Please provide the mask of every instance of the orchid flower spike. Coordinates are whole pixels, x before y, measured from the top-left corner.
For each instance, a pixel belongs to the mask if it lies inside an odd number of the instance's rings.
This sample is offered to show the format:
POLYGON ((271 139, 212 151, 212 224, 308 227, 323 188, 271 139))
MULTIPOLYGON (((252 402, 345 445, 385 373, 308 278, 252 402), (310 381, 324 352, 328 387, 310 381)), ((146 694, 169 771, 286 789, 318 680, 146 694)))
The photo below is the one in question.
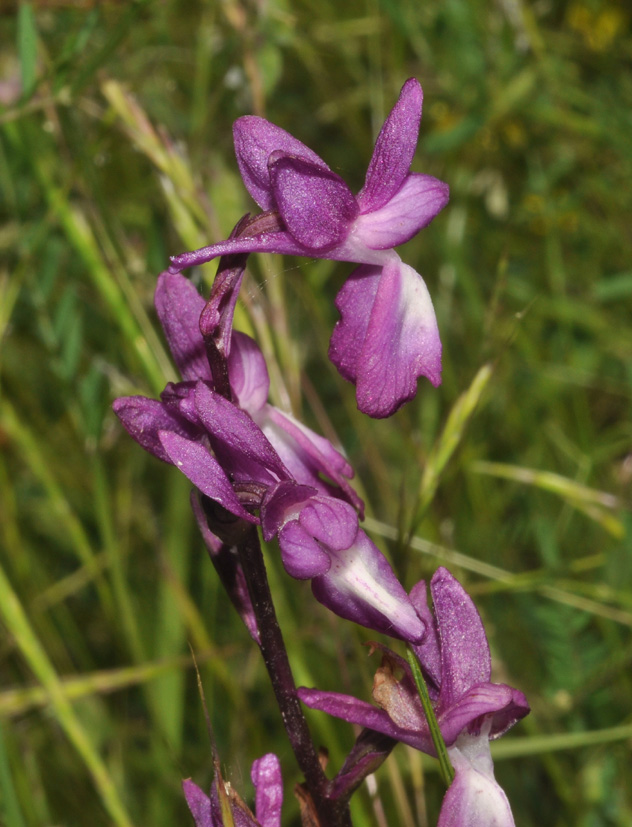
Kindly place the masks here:
MULTIPOLYGON (((434 613, 428 608, 425 583, 421 581, 411 591, 411 599, 420 617, 426 624, 426 634, 421 644, 413 646, 425 676, 437 720, 456 774, 445 800, 440 827, 481 827, 488 824, 511 825, 504 809, 506 798, 494 780, 488 741, 499 737, 529 712, 528 702, 521 692, 506 685, 491 683, 491 662, 489 648, 481 619, 471 599, 455 578, 444 568, 439 568, 430 583, 434 613), (483 791, 481 798, 481 818, 469 817, 471 800, 479 789, 483 791), (498 818, 485 820, 486 812, 498 818)), ((428 725, 408 663, 389 649, 376 645, 383 653, 383 662, 374 680, 373 697, 378 706, 338 693, 302 688, 298 690, 299 696, 306 705, 409 745, 431 755, 436 755, 428 725)))
POLYGON ((449 186, 432 176, 409 172, 418 139, 423 96, 419 82, 413 78, 407 80, 377 139, 362 190, 355 197, 345 182, 314 152, 281 128, 257 116, 242 116, 234 125, 235 152, 244 184, 266 216, 265 231, 246 238, 234 238, 172 258, 172 273, 232 253, 268 252, 359 263, 339 293, 335 303, 341 315, 331 338, 329 356, 343 377, 355 384, 358 409, 377 419, 389 416, 415 395, 418 377, 425 376, 436 386, 441 382, 441 345, 433 304, 423 279, 393 250, 428 225, 449 200, 449 186))
POLYGON ((383 554, 358 527, 358 512, 362 513, 363 503, 348 483, 354 472, 346 460, 330 443, 267 402, 269 381, 264 358, 252 339, 234 331, 227 360, 230 400, 216 391, 198 321, 207 305, 190 282, 179 274, 161 274, 156 291, 156 308, 183 381, 168 384, 158 401, 140 396, 117 398, 113 408, 129 434, 152 455, 177 467, 198 488, 200 499, 194 498, 194 509, 207 548, 233 603, 256 642, 260 638, 238 560, 231 550, 245 524, 261 524, 266 542, 278 535, 283 563, 290 576, 311 580, 314 597, 336 614, 386 634, 415 643, 421 642, 426 627, 383 554))
POLYGON ((254 815, 229 784, 215 777, 209 797, 190 779, 183 781, 183 790, 196 827, 224 827, 224 820, 222 814, 222 806, 218 784, 223 783, 225 798, 228 802, 235 827, 281 827, 281 810, 283 799, 283 787, 279 760, 276 755, 270 753, 253 762, 251 773, 251 779, 255 787, 255 811, 254 815))

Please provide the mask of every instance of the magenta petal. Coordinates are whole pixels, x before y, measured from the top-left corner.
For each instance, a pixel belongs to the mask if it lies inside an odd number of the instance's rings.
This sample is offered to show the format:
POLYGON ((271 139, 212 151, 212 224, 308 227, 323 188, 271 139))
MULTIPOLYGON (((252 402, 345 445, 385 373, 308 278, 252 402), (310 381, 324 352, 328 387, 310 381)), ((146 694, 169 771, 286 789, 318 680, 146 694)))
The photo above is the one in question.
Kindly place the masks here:
POLYGON ((233 126, 233 132, 235 151, 243 181, 250 194, 263 210, 273 209, 275 205, 269 176, 268 163, 269 157, 275 150, 304 159, 324 169, 329 169, 323 160, 303 143, 281 128, 258 116, 245 116, 238 119, 233 126))
POLYGON ((471 687, 489 682, 491 673, 491 659, 485 631, 479 614, 472 600, 457 580, 444 567, 440 567, 433 576, 430 585, 442 654, 442 667, 440 703, 442 709, 452 704, 467 693, 471 687))
POLYGON ((389 249, 404 243, 412 238, 418 231, 427 226, 449 201, 449 185, 429 175, 409 174, 398 192, 379 209, 360 215, 354 226, 354 232, 357 238, 370 249, 379 250, 389 249))
POLYGON ((260 465, 266 472, 272 471, 280 478, 289 478, 289 474, 273 447, 249 415, 218 394, 209 389, 204 383, 200 382, 195 389, 195 406, 201 421, 208 432, 234 455, 236 461, 238 457, 260 465))
POLYGON ((251 779, 256 789, 255 810, 257 819, 261 827, 281 827, 281 810, 283 799, 283 788, 280 763, 276 755, 269 753, 254 761, 251 770, 251 779))
POLYGON ((338 295, 335 303, 343 316, 335 327, 330 346, 330 357, 344 376, 356 382, 357 408, 373 417, 382 418, 389 416, 416 394, 417 378, 425 374, 436 387, 440 383, 441 365, 441 344, 433 305, 424 281, 414 270, 396 257, 386 263, 382 269, 369 265, 357 268, 338 295), (373 301, 368 316, 367 309, 373 296, 373 301))
POLYGON ((330 340, 329 357, 344 378, 354 383, 356 382, 358 367, 373 305, 382 273, 382 267, 371 265, 361 265, 354 270, 343 285, 336 298, 335 304, 341 315, 341 319, 336 323, 330 340))
POLYGON ((298 520, 291 520, 279 532, 279 543, 283 565, 290 576, 303 580, 322 575, 328 571, 331 565, 330 555, 326 552, 308 531, 302 526, 298 520))
POLYGON ((185 419, 170 411, 162 402, 140 396, 132 397, 122 397, 115 400, 112 406, 114 411, 129 434, 134 439, 147 451, 163 461, 171 463, 171 459, 165 451, 159 436, 160 431, 172 431, 184 437, 194 438, 200 431, 185 419))
POLYGON ((422 110, 423 94, 420 83, 412 77, 403 86, 398 100, 386 120, 377 139, 363 189, 357 197, 362 213, 377 210, 389 201, 400 188, 409 169, 416 149, 422 110))
POLYGON ((429 754, 434 754, 431 738, 427 732, 405 730, 394 724, 387 712, 368 703, 343 694, 299 687, 297 692, 301 702, 310 708, 323 711, 328 714, 354 724, 362 726, 384 734, 394 739, 410 745, 429 754))
POLYGON ((212 816, 210 799, 191 779, 187 779, 182 782, 183 789, 187 803, 195 822, 195 827, 216 827, 216 824, 212 816))
POLYGON ((199 321, 205 302, 193 285, 181 275, 163 272, 158 279, 154 300, 156 310, 178 369, 185 380, 193 380, 212 377, 206 355, 204 343, 199 327, 199 321))
POLYGON ((247 512, 240 504, 225 473, 216 460, 202 444, 185 439, 172 432, 160 431, 159 436, 166 454, 174 465, 205 495, 221 505, 233 514, 250 522, 257 523, 257 519, 247 512))
POLYGON ((270 173, 275 195, 276 205, 288 230, 299 243, 315 253, 329 250, 346 240, 351 225, 358 213, 358 206, 355 198, 343 180, 333 172, 299 158, 274 153, 271 158, 270 173))
POLYGON ((312 590, 316 599, 339 616, 393 637, 414 643, 420 642, 424 634, 425 626, 416 613, 403 587, 396 577, 388 561, 362 530, 358 530, 353 546, 347 549, 330 551, 332 563, 328 573, 313 580, 312 590))
POLYGON ((462 731, 467 731, 478 735, 483 718, 488 717, 494 726, 494 718, 497 714, 499 730, 493 737, 498 737, 529 712, 529 708, 525 700, 524 705, 516 702, 525 697, 521 693, 503 684, 484 683, 470 687, 450 708, 445 708, 440 701, 437 711, 438 720, 443 737, 448 746, 452 744, 462 731))
POLYGON ((348 504, 338 499, 331 497, 312 497, 301 510, 299 516, 299 520, 304 529, 329 550, 346 550, 353 544, 358 532, 358 516, 355 510, 348 504))
POLYGON ((233 332, 228 363, 231 389, 238 405, 252 416, 263 408, 267 401, 269 389, 269 377, 265 360, 257 344, 251 337, 239 332, 233 332))

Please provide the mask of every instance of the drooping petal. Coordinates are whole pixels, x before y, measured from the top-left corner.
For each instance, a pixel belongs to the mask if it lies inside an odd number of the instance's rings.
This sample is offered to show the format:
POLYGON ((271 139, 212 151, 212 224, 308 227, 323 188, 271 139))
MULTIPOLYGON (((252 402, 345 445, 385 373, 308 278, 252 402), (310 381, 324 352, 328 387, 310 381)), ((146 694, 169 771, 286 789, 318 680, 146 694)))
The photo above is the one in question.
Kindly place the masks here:
POLYGON ((195 406, 202 423, 213 439, 213 445, 222 465, 229 468, 236 479, 241 478, 264 482, 274 481, 270 471, 280 479, 289 479, 290 475, 272 446, 250 416, 200 382, 195 389, 195 406), (258 470, 252 466, 258 466, 258 470))
POLYGON ((350 227, 358 213, 358 206, 355 198, 344 181, 335 173, 302 159, 277 153, 271 155, 270 174, 275 196, 276 205, 287 228, 295 239, 314 254, 329 250, 343 242, 348 235, 350 227))
POLYGON ((283 799, 283 788, 280 763, 276 755, 269 753, 254 761, 251 770, 251 779, 256 789, 255 810, 257 819, 262 827, 281 827, 281 811, 283 799))
POLYGON ((405 243, 431 222, 449 201, 449 186, 432 176, 413 173, 408 175, 397 193, 379 209, 360 215, 354 225, 354 232, 357 238, 369 248, 378 250, 389 249, 405 243))
POLYGON ((461 736, 456 745, 447 751, 455 770, 455 777, 444 798, 439 818, 438 827, 514 827, 514 821, 509 803, 504 792, 495 780, 487 736, 483 735, 476 738, 461 736))
POLYGON ((330 551, 332 565, 328 572, 312 581, 312 591, 317 600, 339 616, 393 637, 412 642, 420 642, 424 634, 425 626, 416 613, 405 591, 382 552, 377 548, 362 530, 359 530, 351 548, 330 551))
POLYGON ((184 380, 210 379, 211 375, 203 340, 199 327, 199 319, 206 303, 190 281, 178 274, 163 272, 158 279, 154 300, 157 313, 178 369, 184 380))
POLYGON ((269 390, 269 377, 265 360, 257 344, 251 337, 239 332, 234 332, 228 362, 231 389, 238 405, 252 416, 263 408, 267 401, 269 390))
POLYGON ((392 257, 381 269, 368 265, 357 268, 339 293, 335 303, 343 317, 336 324, 330 345, 330 357, 345 377, 355 377, 358 409, 372 417, 383 418, 391 415, 415 395, 418 377, 425 376, 436 386, 441 382, 441 345, 434 308, 424 280, 398 257, 392 257), (373 295, 368 321, 365 313, 373 295), (360 349, 358 338, 365 331, 360 349))
POLYGON ((491 674, 491 660, 488 643, 482 621, 474 603, 458 581, 444 567, 440 567, 433 575, 430 586, 441 647, 442 665, 440 702, 441 708, 450 706, 467 693, 472 687, 489 682, 491 674))
POLYGON ((275 208, 269 175, 268 164, 269 157, 275 150, 304 159, 324 169, 329 169, 319 156, 296 138, 281 128, 258 116, 243 116, 235 121, 233 128, 234 145, 237 161, 244 184, 253 198, 264 211, 275 208))
POLYGON ((370 265, 361 265, 352 272, 337 295, 335 304, 342 317, 336 324, 332 333, 329 348, 329 357, 344 378, 354 383, 357 381, 358 366, 366 336, 371 313, 382 272, 382 267, 370 265))
POLYGON ((310 486, 300 485, 293 480, 287 480, 270 487, 267 491, 261 506, 261 523, 264 540, 268 542, 278 533, 288 520, 298 516, 301 505, 311 497, 318 494, 317 490, 310 486))
POLYGON ((253 523, 258 523, 257 519, 247 512, 240 504, 224 471, 212 454, 202 444, 183 438, 174 432, 166 431, 159 431, 159 437, 166 454, 171 462, 204 494, 212 500, 218 503, 234 515, 253 523))
POLYGON ((299 687, 297 691, 300 701, 310 708, 320 710, 340 719, 374 730, 429 754, 434 754, 432 741, 427 731, 412 731, 400 728, 394 723, 386 712, 369 703, 341 693, 329 692, 299 687))
POLYGON ((400 188, 409 169, 416 149, 422 110, 423 94, 420 84, 416 79, 410 78, 403 86, 398 100, 386 120, 377 139, 363 188, 357 197, 362 213, 379 209, 391 199, 400 188))
POLYGON ((122 397, 115 400, 112 406, 114 411, 129 434, 135 440, 147 451, 163 461, 171 463, 171 459, 165 451, 159 436, 159 431, 172 431, 183 437, 194 439, 201 430, 178 414, 177 410, 171 410, 160 401, 140 396, 122 397))

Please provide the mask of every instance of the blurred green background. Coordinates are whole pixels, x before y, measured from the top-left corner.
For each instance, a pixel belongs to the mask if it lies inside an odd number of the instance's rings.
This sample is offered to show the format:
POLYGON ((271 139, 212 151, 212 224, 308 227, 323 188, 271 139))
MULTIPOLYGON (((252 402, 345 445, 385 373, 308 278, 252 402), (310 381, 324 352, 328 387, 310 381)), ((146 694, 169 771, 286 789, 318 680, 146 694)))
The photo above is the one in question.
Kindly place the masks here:
MULTIPOLYGON (((450 183, 451 204, 400 253, 425 276, 435 303, 444 345, 444 381, 438 391, 422 380, 417 399, 385 423, 369 421, 355 410, 354 393, 327 361, 327 341, 337 315, 332 301, 352 265, 253 256, 238 313, 241 327, 255 333, 269 359, 274 400, 345 447, 367 500, 368 530, 390 557, 407 587, 445 563, 466 584, 484 617, 495 660, 495 678, 525 690, 534 710, 495 749, 497 777, 509 795, 518 827, 630 825, 632 560, 630 498, 632 474, 632 236, 632 40, 629 5, 608 0, 347 0, 224 0, 220 2, 47 2, 0 2, 0 395, 0 822, 8 827, 51 825, 166 825, 191 823, 179 787, 183 776, 210 784, 210 747, 189 646, 194 650, 226 777, 250 799, 249 763, 265 751, 276 750, 285 768, 285 824, 299 823, 292 787, 299 782, 258 653, 219 587, 189 513, 187 480, 145 453, 123 433, 109 407, 116 395, 157 392, 174 373, 151 307, 156 277, 172 254, 223 238, 244 212, 254 208, 238 176, 230 125, 240 114, 261 113, 314 148, 355 189, 360 189, 377 131, 407 76, 418 76, 426 94, 421 139, 413 167, 450 183)), ((376 636, 334 618, 312 600, 308 585, 289 580, 271 547, 267 559, 298 682, 369 697, 374 666, 361 642, 376 636)), ((434 763, 400 745, 377 775, 377 789, 354 798, 354 825, 435 825, 442 791, 434 763)), ((351 729, 315 712, 309 716, 317 742, 327 745, 333 772, 354 740, 351 729)), ((192 276, 203 286, 214 277, 211 264, 192 276)))

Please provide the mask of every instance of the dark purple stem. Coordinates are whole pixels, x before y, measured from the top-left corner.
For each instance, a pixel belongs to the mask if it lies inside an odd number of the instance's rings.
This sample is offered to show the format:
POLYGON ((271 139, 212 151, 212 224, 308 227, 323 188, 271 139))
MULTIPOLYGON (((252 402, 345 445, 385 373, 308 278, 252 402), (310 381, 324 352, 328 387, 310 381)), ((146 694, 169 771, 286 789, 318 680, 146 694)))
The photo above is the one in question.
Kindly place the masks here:
POLYGON ((256 528, 251 526, 238 547, 240 557, 261 638, 260 647, 290 743, 299 767, 304 775, 307 789, 311 796, 321 827, 350 827, 351 821, 347 804, 327 798, 331 784, 323 772, 301 707, 283 638, 277 619, 268 582, 263 556, 256 528))

